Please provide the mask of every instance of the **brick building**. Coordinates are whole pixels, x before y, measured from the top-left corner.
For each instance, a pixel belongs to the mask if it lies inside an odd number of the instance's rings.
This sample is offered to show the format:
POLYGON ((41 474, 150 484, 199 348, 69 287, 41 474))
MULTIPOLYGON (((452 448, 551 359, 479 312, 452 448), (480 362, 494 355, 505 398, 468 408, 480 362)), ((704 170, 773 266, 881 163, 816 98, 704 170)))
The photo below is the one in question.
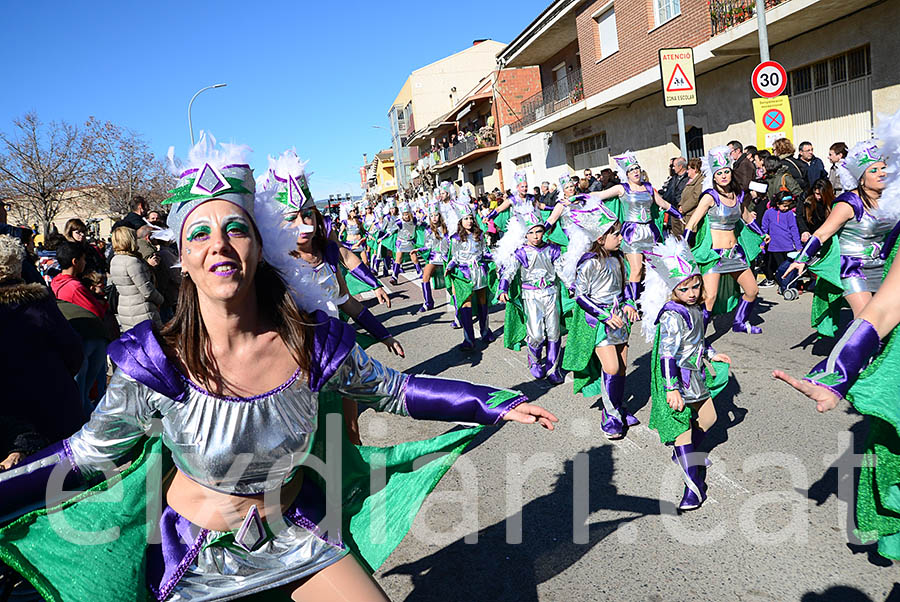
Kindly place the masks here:
MULTIPOLYGON (((712 147, 737 139, 747 144, 756 144, 749 77, 759 58, 754 0, 555 0, 497 56, 501 68, 538 67, 541 82, 522 103, 517 119, 501 126, 499 160, 504 170, 523 168, 533 173, 535 181, 606 166, 610 155, 634 149, 654 183, 663 183, 668 159, 679 154, 675 109, 663 107, 658 59, 659 48, 688 46, 694 49, 699 104, 685 108, 689 155, 699 156, 712 147)), ((770 55, 788 69, 795 141, 811 140, 818 156, 825 158, 828 146, 836 140, 851 144, 868 137, 879 114, 894 113, 900 106, 900 71, 892 64, 900 45, 891 25, 900 21, 900 2, 863 0, 766 0, 770 55)))

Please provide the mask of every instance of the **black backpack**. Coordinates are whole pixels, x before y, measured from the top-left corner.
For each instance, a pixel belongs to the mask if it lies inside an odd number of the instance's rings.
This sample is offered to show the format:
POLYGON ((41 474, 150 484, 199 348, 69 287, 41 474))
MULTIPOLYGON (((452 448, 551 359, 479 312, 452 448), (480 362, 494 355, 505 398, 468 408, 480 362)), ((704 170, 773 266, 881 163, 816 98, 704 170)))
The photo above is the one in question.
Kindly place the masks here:
POLYGON ((808 167, 803 161, 799 161, 791 157, 786 157, 781 163, 787 167, 788 171, 803 191, 807 191, 810 187, 807 175, 808 167))
POLYGON ((118 309, 119 295, 116 286, 112 283, 108 283, 105 291, 110 312, 114 314, 118 314, 118 309))

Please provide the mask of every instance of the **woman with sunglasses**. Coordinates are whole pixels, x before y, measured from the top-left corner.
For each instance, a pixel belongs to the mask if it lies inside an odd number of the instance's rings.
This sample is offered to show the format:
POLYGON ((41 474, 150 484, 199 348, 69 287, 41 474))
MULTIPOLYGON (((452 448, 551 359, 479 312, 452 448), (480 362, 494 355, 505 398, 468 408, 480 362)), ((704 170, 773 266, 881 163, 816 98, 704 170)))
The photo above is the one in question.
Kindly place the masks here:
POLYGON ((688 240, 695 258, 701 266, 705 292, 707 315, 711 315, 716 302, 721 275, 728 275, 735 279, 743 292, 734 317, 732 331, 753 334, 761 334, 761 327, 750 325, 750 317, 757 302, 758 290, 757 279, 748 265, 758 253, 763 234, 755 220, 755 215, 744 206, 744 193, 732 176, 733 161, 729 148, 724 146, 711 149, 707 156, 708 168, 712 173, 712 186, 702 194, 697 207, 686 226, 688 240), (754 244, 741 242, 742 237, 745 241, 752 240, 754 244), (746 233, 745 229, 751 231, 755 236, 746 233))
POLYGON ((871 141, 857 143, 849 152, 840 167, 842 181, 846 191, 834 200, 831 211, 824 223, 810 236, 801 252, 785 273, 785 280, 792 274, 800 274, 811 260, 816 257, 823 245, 836 235, 840 251, 840 281, 843 297, 850 306, 856 318, 881 286, 884 257, 885 241, 898 220, 879 211, 879 202, 886 185, 885 162, 878 147, 871 141))

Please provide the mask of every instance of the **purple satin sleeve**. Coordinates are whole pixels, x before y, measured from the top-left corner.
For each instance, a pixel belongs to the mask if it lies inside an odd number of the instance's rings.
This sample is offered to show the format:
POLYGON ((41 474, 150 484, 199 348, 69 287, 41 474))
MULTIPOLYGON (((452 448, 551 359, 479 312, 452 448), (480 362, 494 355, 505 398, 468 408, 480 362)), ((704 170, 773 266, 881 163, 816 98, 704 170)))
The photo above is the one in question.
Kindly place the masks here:
POLYGON ((110 358, 125 374, 155 391, 177 401, 185 401, 187 393, 186 386, 178 371, 166 356, 153 331, 153 325, 150 320, 146 320, 123 334, 120 338, 109 345, 107 351, 110 358))
POLYGON ((48 487, 52 474, 54 479, 60 478, 62 486, 51 487, 51 490, 67 492, 82 488, 85 484, 80 471, 75 463, 67 441, 62 440, 26 458, 22 462, 11 469, 0 473, 0 524, 34 509, 55 504, 69 496, 47 499, 48 487))
POLYGON ((660 369, 664 384, 665 391, 679 390, 681 386, 681 372, 675 359, 671 357, 660 357, 660 369))
POLYGON ((522 392, 502 389, 455 380, 432 377, 410 376, 405 389, 405 402, 408 413, 412 418, 493 425, 498 424, 509 411, 528 399, 522 392))
POLYGON ((373 288, 381 288, 381 284, 370 268, 363 263, 359 264, 349 272, 360 281, 373 288))
POLYGON ((610 316, 609 312, 605 310, 585 296, 580 295, 575 298, 577 305, 585 311, 587 323, 592 327, 596 326, 598 322, 606 320, 610 316))
POLYGON ((866 320, 858 318, 852 321, 827 358, 814 367, 804 380, 826 388, 844 398, 861 373, 868 365, 871 358, 880 350, 880 338, 874 326, 866 320))
POLYGON ((762 230, 759 225, 755 220, 750 222, 745 222, 745 226, 758 235, 765 238, 765 234, 762 230))
POLYGON ((542 224, 543 230, 544 228, 545 233, 548 233, 554 228, 555 224, 551 223, 548 219, 542 224))
POLYGON ((808 263, 811 259, 815 257, 821 248, 822 244, 820 240, 815 236, 811 236, 798 255, 796 261, 800 263, 808 263))
POLYGON ((498 289, 500 292, 507 293, 509 292, 510 282, 507 278, 501 278, 498 285, 498 289))
POLYGON ((900 236, 900 221, 899 221, 893 228, 885 240, 879 257, 883 260, 887 259, 896 243, 898 236, 900 236))
POLYGON ((364 307, 360 313, 354 320, 369 332, 374 337, 379 341, 382 341, 391 337, 390 333, 387 329, 369 310, 370 309, 364 307))
POLYGON ((679 219, 683 219, 683 215, 674 205, 670 205, 670 207, 665 212, 672 216, 679 219))
POLYGON ((445 273, 449 274, 458 267, 458 263, 454 260, 452 260, 447 263, 445 270, 445 273))
POLYGON ((487 220, 491 220, 495 218, 498 214, 498 211, 495 209, 493 209, 482 219, 487 220))

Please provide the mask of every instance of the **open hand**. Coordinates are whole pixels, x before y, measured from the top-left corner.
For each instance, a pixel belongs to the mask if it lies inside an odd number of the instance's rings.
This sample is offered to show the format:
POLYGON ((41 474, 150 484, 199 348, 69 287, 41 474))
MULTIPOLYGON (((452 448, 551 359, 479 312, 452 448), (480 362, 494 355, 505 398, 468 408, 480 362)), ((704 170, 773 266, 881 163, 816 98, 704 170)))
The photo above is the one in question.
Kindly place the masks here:
POLYGON ((498 301, 501 303, 507 303, 509 299, 508 295, 505 293, 501 293, 498 297, 498 301))
POLYGON ((397 340, 393 337, 389 337, 381 342, 386 345, 391 352, 401 357, 405 357, 405 353, 403 348, 397 340))
POLYGON ((558 422, 558 418, 547 410, 537 405, 531 404, 526 402, 521 404, 510 410, 503 416, 503 420, 519 422, 525 424, 538 424, 548 430, 554 430, 554 423, 558 422))
POLYGON ((723 353, 716 353, 711 359, 711 361, 718 362, 722 362, 726 363, 730 365, 732 362, 731 358, 727 355, 723 353))
POLYGON ((614 329, 618 329, 624 327, 625 323, 622 317, 616 314, 612 314, 610 317, 605 320, 605 324, 614 329))
POLYGON ((633 323, 639 320, 640 318, 638 311, 633 307, 629 305, 625 305, 623 310, 625 315, 629 321, 633 323))
POLYGON ((20 463, 25 457, 25 455, 19 452, 11 452, 0 464, 0 471, 8 470, 20 463))
POLYGON ((772 372, 773 377, 786 383, 812 400, 816 402, 816 408, 818 412, 823 413, 835 408, 839 400, 838 396, 828 388, 816 385, 808 381, 799 380, 780 370, 776 370, 772 372))
POLYGON ((391 308, 391 302, 389 297, 382 287, 374 289, 374 294, 379 303, 380 304, 384 304, 387 308, 391 308))
POLYGON ((806 264, 799 262, 792 262, 782 276, 783 281, 787 281, 790 274, 795 270, 798 278, 802 274, 806 267, 806 264))

